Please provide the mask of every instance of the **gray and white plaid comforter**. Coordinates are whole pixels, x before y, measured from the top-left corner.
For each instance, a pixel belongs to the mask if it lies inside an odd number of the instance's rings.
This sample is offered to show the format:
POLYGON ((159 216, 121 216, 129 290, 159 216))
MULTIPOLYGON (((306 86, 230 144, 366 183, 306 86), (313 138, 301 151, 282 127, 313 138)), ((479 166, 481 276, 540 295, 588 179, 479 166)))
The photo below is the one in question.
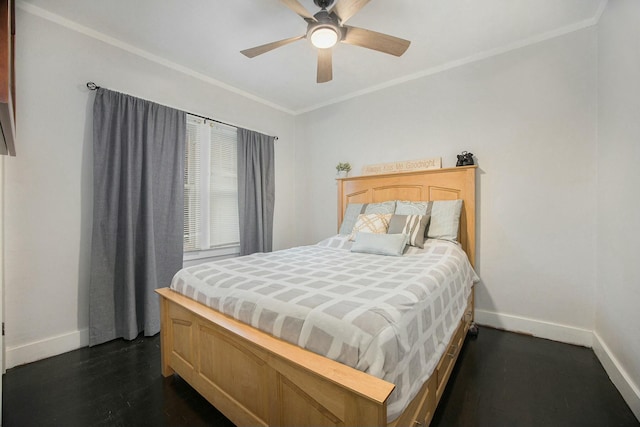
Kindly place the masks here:
POLYGON ((395 389, 388 402, 388 420, 394 420, 415 396, 424 382, 433 372, 464 311, 473 283, 478 280, 465 254, 457 244, 439 240, 427 240, 424 249, 410 248, 402 258, 349 252, 351 243, 342 236, 334 236, 315 245, 212 262, 186 268, 178 272, 173 279, 171 288, 214 309, 277 337, 395 384, 395 389))

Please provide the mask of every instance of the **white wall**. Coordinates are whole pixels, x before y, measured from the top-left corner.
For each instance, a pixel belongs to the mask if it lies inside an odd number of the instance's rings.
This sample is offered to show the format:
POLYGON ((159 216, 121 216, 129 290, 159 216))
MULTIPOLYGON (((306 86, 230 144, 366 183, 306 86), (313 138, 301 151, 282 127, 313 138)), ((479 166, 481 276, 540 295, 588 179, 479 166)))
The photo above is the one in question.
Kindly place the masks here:
POLYGON ((294 171, 291 165, 295 157, 293 116, 165 67, 18 9, 17 22, 17 107, 18 129, 17 157, 6 159, 5 209, 7 362, 8 367, 72 349, 86 344, 86 329, 88 325, 88 286, 92 221, 92 182, 91 113, 93 94, 86 89, 85 82, 92 80, 105 87, 280 137, 276 147, 276 200, 274 234, 274 248, 290 247, 295 240, 294 217, 294 171))
POLYGON ((610 0, 599 24, 599 82, 598 175, 597 191, 598 235, 597 301, 594 348, 612 378, 636 415, 640 420, 640 271, 638 264, 640 253, 640 240, 637 235, 640 228, 640 168, 637 163, 640 158, 640 42, 640 27, 637 22, 640 15, 640 3, 636 0, 610 0))
MULTIPOLYGON (((4 155, 0 160, 0 321, 4 321, 4 214, 4 155)), ((2 403, 2 376, 5 372, 4 343, 4 336, 0 335, 0 421, 2 418, 2 412, 3 408, 2 403)))
POLYGON ((589 346, 595 324, 594 350, 634 411, 640 418, 640 336, 637 332, 640 272, 634 268, 640 244, 632 232, 640 227, 640 202, 634 197, 640 184, 640 170, 634 165, 640 154, 640 96, 638 43, 640 31, 632 18, 640 15, 640 3, 632 0, 610 1, 598 29, 590 28, 298 116, 292 116, 168 68, 18 9, 18 157, 5 159, 4 223, 7 367, 66 351, 86 344, 92 198, 91 108, 94 95, 83 86, 89 80, 119 91, 279 136, 277 144, 275 242, 277 249, 316 241, 336 232, 334 164, 350 160, 356 173, 365 164, 441 155, 445 167, 455 165, 455 154, 467 149, 478 156, 478 245, 477 268, 482 280, 477 290, 477 319, 484 323, 589 346))
POLYGON ((297 172, 300 190, 298 204, 307 208, 297 227, 309 243, 336 232, 335 164, 341 161, 351 161, 356 175, 363 164, 441 156, 445 167, 455 166, 455 155, 463 150, 474 152, 479 160, 478 181, 478 246, 477 269, 482 281, 477 290, 477 318, 482 323, 528 332, 554 339, 590 345, 594 320, 596 199, 594 190, 596 181, 597 59, 596 28, 589 28, 441 73, 412 81, 299 116, 296 122, 297 144, 306 148, 297 152, 300 166, 306 173, 297 172))

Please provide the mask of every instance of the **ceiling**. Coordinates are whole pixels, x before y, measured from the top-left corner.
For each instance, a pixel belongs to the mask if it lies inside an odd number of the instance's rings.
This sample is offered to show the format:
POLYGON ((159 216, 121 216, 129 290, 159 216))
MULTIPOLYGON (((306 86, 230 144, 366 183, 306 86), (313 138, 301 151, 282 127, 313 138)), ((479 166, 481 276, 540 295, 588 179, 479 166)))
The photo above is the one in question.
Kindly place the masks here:
MULTIPOLYGON (((321 84, 316 83, 317 51, 305 39, 250 59, 239 53, 243 49, 306 33, 306 22, 276 0, 29 0, 17 3, 25 10, 45 10, 204 75, 294 113, 308 111, 320 106, 466 62, 596 23, 606 0, 373 0, 349 21, 349 25, 361 27, 411 40, 412 44, 402 58, 340 43, 333 50, 333 81, 321 84)), ((311 0, 299 0, 312 14, 318 10, 311 0)))

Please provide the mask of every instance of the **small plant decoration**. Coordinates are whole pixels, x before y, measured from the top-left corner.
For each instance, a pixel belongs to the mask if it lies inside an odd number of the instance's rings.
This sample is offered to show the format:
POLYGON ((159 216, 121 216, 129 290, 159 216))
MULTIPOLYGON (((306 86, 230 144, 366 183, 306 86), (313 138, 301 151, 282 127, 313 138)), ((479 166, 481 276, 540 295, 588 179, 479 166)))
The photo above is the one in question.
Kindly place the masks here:
POLYGON ((346 177, 349 172, 351 171, 351 167, 350 163, 347 162, 343 163, 341 162, 337 164, 336 169, 338 175, 342 177, 346 177))

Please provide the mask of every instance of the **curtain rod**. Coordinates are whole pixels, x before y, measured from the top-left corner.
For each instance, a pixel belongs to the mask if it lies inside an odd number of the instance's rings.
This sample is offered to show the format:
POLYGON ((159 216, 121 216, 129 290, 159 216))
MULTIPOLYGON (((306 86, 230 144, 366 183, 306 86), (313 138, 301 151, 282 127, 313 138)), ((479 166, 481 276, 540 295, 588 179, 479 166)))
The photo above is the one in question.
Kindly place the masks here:
MULTIPOLYGON (((238 128, 238 126, 218 120, 207 117, 189 112, 185 111, 187 114, 207 120, 233 127, 238 128)), ((92 91, 94 91, 100 88, 102 88, 91 81, 86 83, 87 88, 92 91)), ((276 136, 273 137, 276 142, 279 138, 276 136)))

